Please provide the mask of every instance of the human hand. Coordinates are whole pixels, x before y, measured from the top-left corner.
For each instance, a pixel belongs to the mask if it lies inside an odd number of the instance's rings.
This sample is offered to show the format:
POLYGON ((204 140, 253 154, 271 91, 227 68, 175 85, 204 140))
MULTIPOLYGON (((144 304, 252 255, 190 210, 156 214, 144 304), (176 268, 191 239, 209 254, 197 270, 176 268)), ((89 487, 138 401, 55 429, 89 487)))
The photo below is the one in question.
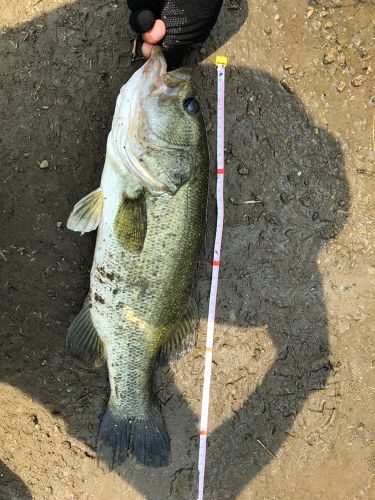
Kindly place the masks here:
POLYGON ((128 6, 131 11, 130 22, 133 31, 143 34, 142 54, 148 59, 153 45, 161 43, 168 65, 170 69, 180 66, 184 55, 193 44, 202 42, 206 40, 217 19, 223 0, 128 0, 128 6))

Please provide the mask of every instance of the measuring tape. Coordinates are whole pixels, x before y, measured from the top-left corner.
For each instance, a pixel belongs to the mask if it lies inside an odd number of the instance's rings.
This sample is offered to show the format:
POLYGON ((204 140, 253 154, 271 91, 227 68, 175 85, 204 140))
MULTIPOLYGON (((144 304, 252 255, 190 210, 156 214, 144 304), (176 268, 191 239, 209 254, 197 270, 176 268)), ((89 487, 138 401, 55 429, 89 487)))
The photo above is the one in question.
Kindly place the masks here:
POLYGON ((224 218, 224 196, 223 192, 224 186, 224 106, 225 84, 225 68, 227 64, 227 58, 223 56, 217 56, 215 61, 217 68, 217 93, 218 97, 217 102, 217 186, 216 190, 217 208, 217 221, 214 251, 211 287, 210 293, 208 319, 206 337, 206 342, 205 365, 201 413, 200 434, 198 469, 199 473, 198 500, 203 500, 206 456, 209 405, 212 363, 212 358, 216 307, 220 262, 221 248, 224 218))

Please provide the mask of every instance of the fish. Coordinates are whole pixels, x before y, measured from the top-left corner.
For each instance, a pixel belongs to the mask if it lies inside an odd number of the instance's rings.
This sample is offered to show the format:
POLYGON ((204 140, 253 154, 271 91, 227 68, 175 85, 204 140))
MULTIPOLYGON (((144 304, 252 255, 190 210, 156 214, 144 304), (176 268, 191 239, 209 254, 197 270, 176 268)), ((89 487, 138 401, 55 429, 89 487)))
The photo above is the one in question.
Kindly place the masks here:
POLYGON ((135 72, 121 90, 117 99, 111 129, 107 141, 106 154, 100 187, 86 196, 75 205, 67 223, 69 229, 83 233, 97 229, 96 244, 90 278, 90 288, 82 309, 68 328, 67 347, 71 354, 89 367, 99 367, 106 362, 110 386, 110 397, 98 433, 97 455, 99 463, 110 470, 121 465, 129 458, 145 466, 156 468, 168 466, 170 462, 170 438, 153 390, 153 375, 156 365, 164 359, 176 357, 195 342, 199 321, 198 308, 192 294, 193 280, 205 234, 209 159, 205 126, 190 69, 185 67, 169 71, 160 47, 155 47, 149 60, 135 72))

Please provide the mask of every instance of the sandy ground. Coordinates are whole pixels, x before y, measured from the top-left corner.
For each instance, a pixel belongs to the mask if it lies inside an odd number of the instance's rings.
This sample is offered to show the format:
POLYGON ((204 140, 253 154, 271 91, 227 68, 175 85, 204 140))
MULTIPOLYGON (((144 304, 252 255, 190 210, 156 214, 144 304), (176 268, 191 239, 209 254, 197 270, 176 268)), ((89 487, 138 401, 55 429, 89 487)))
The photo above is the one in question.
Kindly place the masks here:
MULTIPOLYGON (((214 52, 217 48, 231 60, 227 75, 226 216, 214 362, 206 498, 211 499, 340 499, 375 498, 374 382, 374 198, 374 35, 375 3, 369 0, 311 0, 226 1, 216 28, 203 49, 192 56, 211 147, 214 152, 215 88, 214 52)), ((0 390, 0 499, 194 499, 197 480, 197 427, 203 370, 203 348, 213 239, 214 201, 212 193, 208 235, 201 261, 198 284, 202 319, 198 348, 177 363, 156 373, 156 389, 172 440, 172 465, 158 472, 130 464, 107 476, 96 467, 95 452, 97 429, 109 393, 105 369, 88 371, 76 366, 64 350, 67 325, 79 310, 87 288, 95 236, 79 237, 64 226, 74 202, 98 186, 115 99, 120 87, 135 70, 130 64, 130 37, 125 2, 90 0, 0 0, 1 233, 0 390)))

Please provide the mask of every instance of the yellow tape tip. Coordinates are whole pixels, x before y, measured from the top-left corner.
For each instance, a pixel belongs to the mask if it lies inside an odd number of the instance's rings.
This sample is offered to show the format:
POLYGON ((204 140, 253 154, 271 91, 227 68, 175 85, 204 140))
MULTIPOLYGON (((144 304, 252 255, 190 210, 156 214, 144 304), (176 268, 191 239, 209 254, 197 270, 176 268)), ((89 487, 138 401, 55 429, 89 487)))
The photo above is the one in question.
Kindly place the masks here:
POLYGON ((227 57, 223 56, 216 56, 215 64, 218 65, 222 65, 226 66, 228 61, 227 57))

